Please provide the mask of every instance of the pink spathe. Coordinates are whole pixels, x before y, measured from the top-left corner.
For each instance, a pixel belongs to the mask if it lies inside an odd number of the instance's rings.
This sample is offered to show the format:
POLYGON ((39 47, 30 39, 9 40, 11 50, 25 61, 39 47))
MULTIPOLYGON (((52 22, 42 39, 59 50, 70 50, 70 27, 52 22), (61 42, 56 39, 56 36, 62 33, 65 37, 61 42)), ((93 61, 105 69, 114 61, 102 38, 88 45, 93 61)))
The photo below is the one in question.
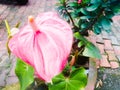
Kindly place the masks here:
POLYGON ((83 0, 78 0, 78 4, 80 4, 82 1, 83 0))
POLYGON ((43 13, 37 16, 35 20, 33 19, 35 18, 30 17, 28 21, 30 22, 26 25, 21 29, 20 29, 19 33, 15 34, 9 42, 9 47, 13 54, 14 54, 21 59, 32 66, 33 66, 38 77, 46 81, 47 82, 51 82, 51 79, 56 75, 60 73, 64 68, 67 62, 67 59, 70 53, 72 45, 73 39, 73 34, 71 28, 68 23, 59 18, 59 16, 54 12, 45 12, 47 13, 43 13))

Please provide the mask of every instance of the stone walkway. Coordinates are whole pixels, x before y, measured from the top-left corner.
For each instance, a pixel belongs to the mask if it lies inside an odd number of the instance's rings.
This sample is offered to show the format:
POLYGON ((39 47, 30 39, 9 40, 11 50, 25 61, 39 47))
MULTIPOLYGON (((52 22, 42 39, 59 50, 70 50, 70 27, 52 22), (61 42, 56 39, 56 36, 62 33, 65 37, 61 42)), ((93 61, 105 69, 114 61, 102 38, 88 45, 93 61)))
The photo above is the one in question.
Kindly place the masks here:
MULTIPOLYGON (((27 22, 27 18, 29 15, 33 15, 35 16, 40 13, 42 12, 49 11, 54 11, 54 6, 56 2, 56 0, 29 0, 29 1, 28 5, 22 6, 4 5, 0 5, 0 89, 6 85, 9 85, 13 83, 18 82, 18 80, 15 75, 14 70, 16 60, 12 58, 15 58, 13 57, 9 58, 7 52, 6 47, 7 35, 5 27, 4 20, 7 19, 11 27, 13 27, 17 24, 15 23, 21 22, 20 27, 21 27, 27 22)), ((98 61, 100 67, 104 67, 117 68, 119 67, 120 57, 120 29, 119 31, 120 25, 120 20, 119 16, 113 18, 114 22, 112 26, 112 31, 109 33, 104 32, 96 37, 96 44, 100 49, 100 51, 102 55, 102 60, 100 62, 98 61)))
POLYGON ((115 16, 114 18, 113 16, 113 21, 111 29, 111 32, 108 33, 103 30, 101 34, 99 35, 95 35, 94 33, 90 33, 90 37, 87 39, 91 39, 89 40, 92 41, 99 49, 102 56, 102 59, 101 60, 97 60, 97 64, 98 68, 101 67, 114 68, 114 69, 119 67, 120 57, 120 29, 119 31, 120 25, 120 16, 115 16))

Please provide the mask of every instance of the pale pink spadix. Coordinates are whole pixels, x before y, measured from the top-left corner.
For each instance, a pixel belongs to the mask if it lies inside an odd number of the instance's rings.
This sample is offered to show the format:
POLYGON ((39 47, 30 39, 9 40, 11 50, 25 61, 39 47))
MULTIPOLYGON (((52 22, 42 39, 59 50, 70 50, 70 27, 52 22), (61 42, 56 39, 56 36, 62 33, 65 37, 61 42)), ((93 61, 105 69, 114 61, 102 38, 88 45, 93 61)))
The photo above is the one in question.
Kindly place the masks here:
POLYGON ((68 23, 59 18, 59 16, 54 12, 47 12, 39 15, 37 17, 34 21, 34 19, 33 17, 29 17, 28 21, 29 23, 22 28, 20 29, 19 33, 15 34, 9 42, 9 47, 13 54, 14 54, 21 59, 27 63, 33 66, 35 70, 38 77, 46 81, 47 82, 51 82, 52 78, 56 75, 60 73, 64 68, 67 62, 67 59, 70 53, 72 45, 73 39, 73 34, 71 28, 68 23))

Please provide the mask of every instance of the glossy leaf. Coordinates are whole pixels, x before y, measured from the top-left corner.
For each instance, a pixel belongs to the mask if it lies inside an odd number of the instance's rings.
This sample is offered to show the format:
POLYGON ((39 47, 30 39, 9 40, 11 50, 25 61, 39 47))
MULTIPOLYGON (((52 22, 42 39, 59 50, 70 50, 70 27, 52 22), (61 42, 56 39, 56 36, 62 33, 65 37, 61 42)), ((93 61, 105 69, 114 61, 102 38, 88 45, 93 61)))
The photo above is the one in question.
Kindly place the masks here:
POLYGON ((80 19, 87 19, 92 18, 92 16, 81 16, 80 19))
POLYGON ((89 15, 89 13, 85 8, 81 8, 80 10, 82 14, 83 13, 85 15, 89 15))
POLYGON ((70 2, 68 5, 68 6, 73 7, 77 7, 78 5, 78 3, 76 2, 70 2))
POLYGON ((78 43, 78 47, 80 47, 84 45, 84 43, 85 42, 81 41, 78 43))
POLYGON ((101 57, 101 55, 99 49, 93 44, 89 42, 90 43, 87 43, 86 47, 85 45, 85 50, 83 51, 83 55, 89 57, 96 58, 100 59, 101 57))
POLYGON ((64 75, 62 74, 57 75, 57 76, 52 79, 52 85, 49 86, 49 90, 84 90, 85 87, 87 83, 87 76, 85 72, 85 69, 81 68, 77 68, 79 69, 76 69, 71 73, 69 77, 64 77, 64 75))
POLYGON ((101 24, 103 28, 103 29, 108 30, 111 28, 111 21, 105 17, 104 16, 101 20, 101 24))
POLYGON ((94 25, 93 28, 93 32, 96 34, 100 34, 101 33, 101 29, 98 25, 94 25))
POLYGON ((90 4, 91 3, 92 4, 96 4, 102 2, 102 0, 91 0, 90 4))
POLYGON ((90 42, 85 38, 82 36, 81 36, 77 31, 74 35, 75 38, 81 41, 83 42, 81 43, 85 46, 85 50, 83 51, 83 55, 88 57, 97 58, 101 58, 101 55, 99 50, 95 45, 90 42))
POLYGON ((86 8, 87 11, 92 11, 96 10, 99 6, 101 4, 94 4, 86 8))
POLYGON ((20 90, 26 90, 26 89, 34 80, 34 71, 33 67, 32 67, 24 62, 20 59, 17 59, 17 64, 16 65, 15 72, 20 82, 20 86, 21 86, 20 90))

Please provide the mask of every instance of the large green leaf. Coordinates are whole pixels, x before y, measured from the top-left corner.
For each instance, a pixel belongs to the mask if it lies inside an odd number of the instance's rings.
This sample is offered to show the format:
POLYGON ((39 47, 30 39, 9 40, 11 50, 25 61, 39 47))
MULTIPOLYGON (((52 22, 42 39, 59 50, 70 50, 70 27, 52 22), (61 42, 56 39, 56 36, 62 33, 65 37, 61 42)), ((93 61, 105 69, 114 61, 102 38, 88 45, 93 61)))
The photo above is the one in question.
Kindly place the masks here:
POLYGON ((34 80, 34 71, 33 67, 32 67, 24 62, 20 59, 17 59, 17 64, 16 65, 15 72, 20 82, 20 86, 21 86, 20 90, 26 90, 26 89, 34 80))
MULTIPOLYGON (((83 50, 83 55, 88 57, 97 58, 101 58, 101 55, 99 50, 95 45, 90 42, 85 38, 81 35, 79 34, 81 33, 78 32, 74 33, 74 37, 79 40, 82 41, 82 45, 86 46, 85 47, 84 52, 83 50)), ((80 46, 79 43, 78 45, 80 46)))
POLYGON ((89 42, 89 43, 86 44, 85 49, 83 52, 83 55, 89 57, 96 58, 100 59, 101 57, 101 55, 99 49, 93 44, 89 42))
POLYGON ((52 79, 52 83, 53 84, 49 85, 49 90, 84 90, 85 87, 87 83, 87 76, 85 72, 85 69, 81 68, 77 68, 79 69, 75 69, 74 72, 73 70, 69 77, 66 77, 62 74, 60 74, 56 76, 52 79))

